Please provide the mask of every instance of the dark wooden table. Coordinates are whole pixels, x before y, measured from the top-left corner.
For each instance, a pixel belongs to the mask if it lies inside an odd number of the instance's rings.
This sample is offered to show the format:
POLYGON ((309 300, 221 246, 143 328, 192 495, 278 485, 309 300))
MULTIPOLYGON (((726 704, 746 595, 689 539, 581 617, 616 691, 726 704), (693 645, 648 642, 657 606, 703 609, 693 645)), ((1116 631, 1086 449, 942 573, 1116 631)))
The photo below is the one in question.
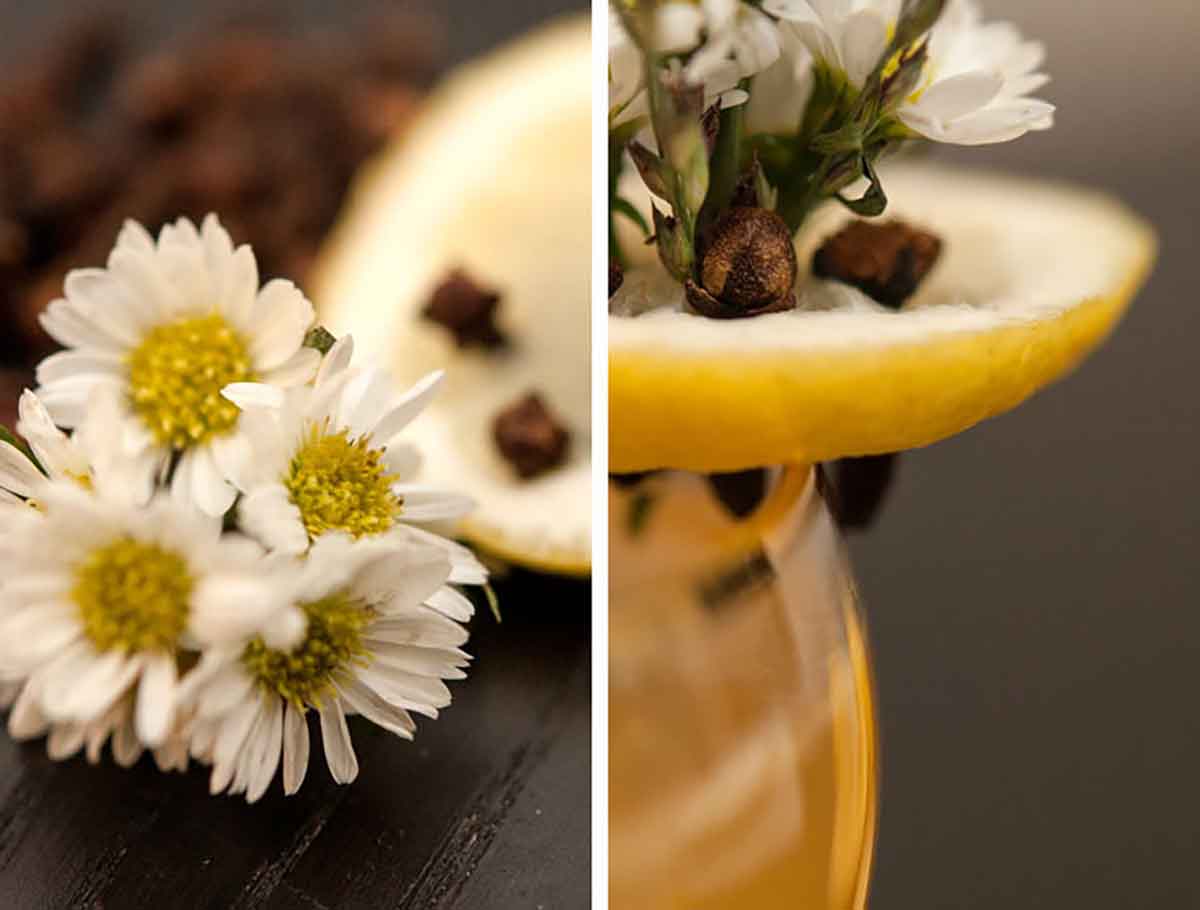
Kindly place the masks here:
MULTIPOLYGON (((51 763, 41 741, 18 746, 0 731, 0 909, 53 910, 60 908, 287 908, 434 908, 575 910, 590 905, 590 596, 588 583, 519 573, 497 585, 505 613, 501 626, 483 609, 473 622, 469 650, 476 658, 468 680, 452 685, 455 700, 439 720, 422 722, 415 743, 403 742, 366 723, 350 721, 362 774, 352 787, 334 786, 316 747, 305 788, 289 800, 276 789, 258 805, 207 796, 207 773, 198 768, 185 775, 161 775, 147 759, 131 771, 77 761, 51 763)), ((530 0, 501 4, 460 0, 445 5, 450 63, 465 59, 559 11, 586 5, 564 0, 530 0)), ((0 63, 51 30, 57 17, 76 4, 57 0, 36 4, 0 1, 0 63)), ((122 5, 127 16, 142 14, 147 33, 165 35, 220 5, 134 0, 122 5)), ((287 6, 294 15, 329 16, 342 8, 308 2, 287 6)))
POLYGON ((477 657, 469 679, 453 685, 454 702, 437 721, 422 722, 415 742, 407 743, 355 718, 350 724, 362 771, 355 785, 334 786, 316 746, 305 786, 297 797, 285 798, 278 788, 253 807, 236 798, 208 796, 205 769, 163 776, 147 758, 132 770, 48 760, 41 742, 19 745, 0 734, 0 906, 8 910, 49 910, 53 908, 287 908, 498 908, 584 908, 590 904, 590 685, 588 583, 521 575, 499 584, 506 611, 500 626, 484 609, 474 620, 469 650, 477 657))

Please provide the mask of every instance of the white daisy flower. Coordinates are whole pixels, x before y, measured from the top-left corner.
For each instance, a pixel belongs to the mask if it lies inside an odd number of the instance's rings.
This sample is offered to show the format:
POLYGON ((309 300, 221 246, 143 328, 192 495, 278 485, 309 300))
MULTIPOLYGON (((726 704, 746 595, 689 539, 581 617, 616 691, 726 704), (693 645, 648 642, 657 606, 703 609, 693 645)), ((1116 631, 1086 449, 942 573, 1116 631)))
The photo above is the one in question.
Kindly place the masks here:
POLYGON ((276 649, 257 639, 230 661, 214 654, 211 667, 202 664, 188 698, 192 755, 212 765, 211 792, 243 793, 250 803, 264 795, 281 764, 284 792, 296 793, 306 774, 310 750, 307 711, 318 713, 327 766, 336 783, 349 783, 357 777, 358 765, 346 722, 347 715, 356 714, 407 740, 416 732, 412 713, 433 717, 452 700, 444 680, 464 678, 469 657, 460 648, 469 637, 463 627, 423 603, 449 579, 451 565, 444 552, 434 547, 400 542, 394 537, 357 540, 341 533, 323 535, 311 548, 304 563, 300 606, 308 619, 305 637, 291 649, 276 649))
MULTIPOLYGON (((1013 24, 1002 22, 984 23, 975 0, 951 0, 928 36, 928 58, 919 87, 897 107, 896 116, 915 133, 935 141, 967 145, 1009 141, 1032 130, 1046 130, 1053 125, 1054 105, 1028 96, 1049 81, 1039 70, 1046 56, 1042 44, 1024 40, 1013 24)), ((851 86, 861 89, 886 52, 900 11, 902 0, 765 0, 763 10, 785 21, 783 28, 795 35, 811 55, 815 64, 843 74, 851 86)))
POLYGON ((737 0, 699 0, 698 5, 703 14, 704 43, 693 52, 684 67, 684 74, 691 83, 705 83, 715 77, 728 72, 731 64, 737 79, 747 78, 767 68, 778 58, 780 51, 777 25, 753 5, 737 0))
POLYGON ((114 391, 121 407, 120 421, 111 429, 127 457, 150 462, 154 472, 162 472, 176 456, 171 492, 215 516, 227 510, 237 494, 227 480, 227 467, 239 450, 238 409, 219 394, 232 381, 261 381, 287 387, 309 381, 320 355, 302 344, 314 316, 312 305, 291 282, 275 279, 260 288, 257 265, 249 246, 234 248, 230 236, 211 214, 199 229, 185 218, 163 228, 156 243, 145 229, 130 220, 121 231, 105 269, 73 270, 65 280, 65 298, 52 302, 40 320, 48 334, 69 349, 49 357, 38 366, 39 393, 53 422, 69 429, 82 423, 94 390, 114 391))
POLYGON ((221 534, 221 521, 161 494, 140 508, 72 485, 58 484, 44 488, 38 510, 11 511, 6 517, 6 533, 0 540, 0 681, 24 684, 23 697, 30 699, 29 729, 39 728, 39 718, 68 737, 96 735, 109 711, 127 697, 133 700, 132 724, 139 742, 152 748, 164 745, 172 728, 179 680, 191 669, 192 653, 214 647, 232 648, 259 634, 281 647, 303 635, 304 617, 294 606, 290 586, 295 577, 265 562, 260 546, 239 534, 221 534))
POLYGON ((929 43, 929 58, 920 88, 897 110, 900 120, 913 131, 935 141, 964 145, 977 145, 1008 141, 1030 132, 1052 128, 1055 108, 1051 103, 1028 96, 1049 82, 1049 76, 1038 71, 1045 60, 1045 48, 1040 42, 1026 41, 1014 25, 1007 22, 983 22, 979 6, 972 0, 951 0, 942 18, 932 30, 929 43))
POLYGON ((26 389, 19 398, 17 431, 25 440, 37 461, 31 460, 26 452, 6 441, 0 442, 0 505, 37 506, 47 489, 57 484, 67 484, 89 490, 102 486, 106 497, 143 505, 152 493, 155 480, 154 466, 149 459, 128 458, 116 448, 113 430, 120 409, 112 395, 94 394, 85 424, 70 437, 58 428, 35 393, 26 389))
MULTIPOLYGON (((47 753, 52 760, 66 760, 83 751, 89 764, 98 764, 105 745, 111 743, 113 758, 119 766, 128 768, 136 763, 145 750, 135 728, 135 701, 132 694, 125 694, 98 716, 85 722, 53 722, 41 711, 39 683, 31 682, 22 685, 11 685, 14 702, 8 723, 9 734, 17 741, 45 737, 47 753)), ((187 741, 172 732, 163 744, 150 751, 161 771, 186 770, 188 763, 187 741)))
POLYGON ((861 89, 885 52, 900 11, 902 0, 764 0, 764 11, 783 20, 782 31, 792 33, 809 52, 814 62, 844 74, 852 86, 861 89))
MULTIPOLYGON (((696 2, 668 2, 655 4, 652 15, 649 39, 660 53, 670 58, 667 71, 691 84, 704 85, 706 107, 719 102, 723 108, 743 103, 748 95, 737 87, 738 82, 770 66, 779 55, 778 26, 752 5, 736 0, 700 0, 696 2)), ((648 113, 641 53, 627 31, 618 13, 610 6, 609 53, 609 105, 613 124, 648 113)))
POLYGON ((232 479, 244 496, 238 505, 237 516, 240 527, 273 550, 293 554, 303 553, 314 539, 332 530, 360 537, 387 534, 411 522, 423 523, 457 519, 471 510, 473 503, 467 496, 434 490, 412 482, 421 460, 415 449, 398 438, 402 431, 429 404, 443 375, 435 372, 401 394, 389 373, 375 368, 351 369, 352 340, 346 335, 326 355, 311 386, 284 391, 264 384, 238 383, 225 388, 225 396, 244 410, 241 423, 246 448, 232 479))

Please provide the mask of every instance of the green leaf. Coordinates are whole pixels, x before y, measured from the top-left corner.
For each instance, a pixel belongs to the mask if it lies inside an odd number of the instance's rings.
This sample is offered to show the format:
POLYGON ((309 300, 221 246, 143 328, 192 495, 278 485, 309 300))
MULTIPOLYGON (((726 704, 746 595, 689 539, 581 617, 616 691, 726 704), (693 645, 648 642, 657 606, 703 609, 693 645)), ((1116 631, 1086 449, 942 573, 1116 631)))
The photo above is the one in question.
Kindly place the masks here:
POLYGON ((654 221, 655 236, 660 259, 670 274, 682 283, 690 276, 693 259, 692 249, 678 220, 667 216, 655 205, 652 209, 654 221))
POLYGON ((694 221, 702 206, 709 187, 709 172, 708 149, 702 125, 698 118, 687 119, 681 118, 675 121, 675 128, 665 139, 664 156, 675 176, 675 192, 665 196, 672 205, 681 220, 694 221))
POLYGON ((719 123, 710 164, 710 187, 697 221, 701 231, 714 222, 728 206, 733 197, 738 184, 743 134, 744 105, 736 105, 719 112, 719 123))
POLYGON ((885 211, 888 203, 888 199, 868 157, 864 156, 862 160, 862 168, 863 174, 870 182, 869 187, 859 199, 848 199, 841 194, 837 195, 838 200, 851 211, 863 217, 877 217, 885 211))
POLYGON ((850 87, 844 74, 822 64, 813 66, 813 88, 801 122, 798 137, 801 147, 807 147, 812 138, 824 131, 830 120, 843 105, 850 87))
POLYGON ((315 349, 323 355, 327 354, 336 342, 337 338, 322 326, 318 325, 310 329, 303 340, 303 346, 315 349))
POLYGON ((668 187, 671 176, 670 169, 664 161, 639 142, 631 141, 627 146, 631 158, 643 182, 651 193, 663 199, 669 200, 673 197, 668 187))
POLYGON ((849 120, 836 129, 817 136, 811 141, 811 148, 815 151, 824 155, 836 155, 844 153, 861 151, 865 136, 864 129, 855 120, 849 120))
POLYGON ((648 119, 644 114, 610 129, 609 136, 610 153, 614 151, 618 154, 648 125, 648 119))
POLYGON ((621 214, 638 226, 646 237, 650 236, 652 232, 651 228, 640 211, 631 203, 627 200, 621 197, 617 197, 612 203, 612 212, 621 214))

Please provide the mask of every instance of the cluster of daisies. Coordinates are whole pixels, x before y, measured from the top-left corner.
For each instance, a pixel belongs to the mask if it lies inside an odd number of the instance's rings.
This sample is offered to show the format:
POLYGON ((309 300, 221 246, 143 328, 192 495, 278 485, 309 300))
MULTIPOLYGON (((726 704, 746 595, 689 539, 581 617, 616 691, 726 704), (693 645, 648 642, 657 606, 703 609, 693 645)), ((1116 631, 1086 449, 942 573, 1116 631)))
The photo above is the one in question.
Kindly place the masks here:
MULTIPOLYGON (((819 202, 838 197, 859 215, 879 215, 887 201, 873 165, 882 156, 916 139, 973 146, 1001 142, 1053 126, 1054 106, 1031 96, 1049 80, 1040 70, 1045 56, 1042 44, 1025 40, 1011 23, 985 21, 974 0, 610 0, 609 131, 615 169, 621 168, 623 153, 632 143, 635 163, 649 190, 672 208, 671 220, 656 220, 654 228, 665 263, 681 255, 669 246, 694 244, 693 223, 731 199, 739 179, 753 166, 758 205, 777 211, 794 232, 819 202), (843 195, 865 179, 869 186, 857 199, 843 195)), ((609 208, 637 220, 636 206, 615 195, 609 208)))
POLYGON ((255 258, 210 215, 199 229, 185 218, 163 228, 157 239, 137 224, 126 223, 104 268, 73 271, 41 321, 64 349, 39 364, 36 390, 21 395, 17 431, 0 442, 0 698, 10 709, 7 728, 18 739, 46 736, 51 757, 98 760, 107 743, 116 761, 128 766, 149 750, 162 770, 185 768, 190 759, 211 765, 211 790, 260 799, 280 772, 284 792, 295 793, 305 777, 310 749, 309 713, 316 713, 328 768, 336 782, 350 782, 358 772, 346 718, 356 714, 406 739, 414 736, 414 714, 434 717, 452 698, 445 681, 464 677, 466 628, 474 607, 459 586, 486 584, 486 571, 468 550, 435 532, 471 508, 468 499, 413 483, 420 457, 401 437, 436 392, 440 373, 403 392, 382 369, 352 364, 352 342, 317 329, 311 303, 287 280, 260 283, 255 258))

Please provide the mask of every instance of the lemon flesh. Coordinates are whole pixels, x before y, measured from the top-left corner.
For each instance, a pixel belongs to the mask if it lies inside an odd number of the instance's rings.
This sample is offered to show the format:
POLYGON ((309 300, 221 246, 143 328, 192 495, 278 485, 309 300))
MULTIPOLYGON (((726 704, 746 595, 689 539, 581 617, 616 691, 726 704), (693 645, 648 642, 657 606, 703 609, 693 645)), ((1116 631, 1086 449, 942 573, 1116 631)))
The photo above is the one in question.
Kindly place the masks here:
POLYGON ((586 18, 570 18, 552 24, 453 74, 431 98, 416 125, 364 171, 318 265, 314 295, 322 321, 334 334, 353 333, 358 355, 379 361, 408 383, 432 369, 446 369, 446 379, 431 408, 407 430, 425 455, 420 481, 470 493, 478 507, 458 529, 465 538, 508 561, 548 571, 582 575, 590 569, 590 113, 591 109, 590 36, 586 18), (572 434, 567 463, 531 480, 521 480, 499 454, 492 437, 493 416, 529 391, 537 391, 572 434), (457 350, 449 333, 419 315, 434 288, 455 266, 503 296, 497 322, 512 344, 506 351, 457 350))
POLYGON ((883 172, 890 203, 888 213, 936 233, 944 240, 943 257, 918 292, 899 312, 888 311, 848 285, 807 277, 814 249, 851 217, 834 204, 815 214, 796 242, 802 269, 798 309, 736 321, 711 320, 685 312, 682 292, 655 263, 634 267, 611 305, 620 314, 609 317, 610 467, 622 473, 668 467, 700 471, 728 471, 779 463, 811 463, 845 456, 892 452, 930 444, 1011 408, 1072 368, 1110 332, 1149 272, 1157 250, 1154 231, 1147 223, 1107 196, 1061 184, 902 164, 883 172))

